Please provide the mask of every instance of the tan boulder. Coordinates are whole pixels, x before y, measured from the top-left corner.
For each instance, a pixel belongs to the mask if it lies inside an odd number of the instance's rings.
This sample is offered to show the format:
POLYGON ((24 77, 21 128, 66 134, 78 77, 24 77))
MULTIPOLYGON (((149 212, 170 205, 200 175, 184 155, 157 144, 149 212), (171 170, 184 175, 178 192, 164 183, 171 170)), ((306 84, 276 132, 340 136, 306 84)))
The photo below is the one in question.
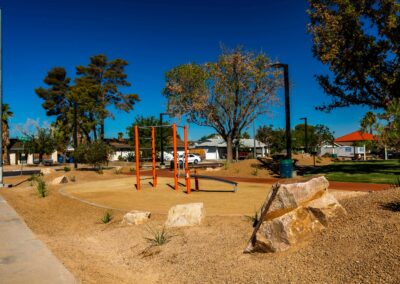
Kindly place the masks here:
POLYGON ((257 241, 252 251, 275 252, 288 250, 292 246, 301 241, 307 240, 313 232, 316 232, 320 230, 324 227, 307 208, 300 207, 274 219, 262 223, 256 235, 257 241))
POLYGON ((137 225, 142 224, 146 222, 150 219, 151 213, 151 212, 146 211, 142 211, 132 210, 124 215, 122 223, 124 224, 133 225, 137 225))
MULTIPOLYGON (((323 176, 301 183, 285 184, 280 185, 279 190, 268 212, 268 218, 271 218, 279 216, 304 204, 323 195, 326 191, 329 186, 328 180, 323 176)), ((271 195, 269 195, 267 199, 268 200, 271 195)))
POLYGON ((61 184, 68 183, 68 179, 67 177, 63 175, 63 176, 58 177, 52 180, 51 184, 53 185, 57 185, 61 184))
POLYGON ((304 183, 298 183, 282 185, 274 185, 275 190, 270 193, 263 207, 260 215, 262 220, 257 225, 249 242, 245 252, 263 251, 264 252, 274 252, 283 251, 298 243, 306 240, 310 238, 312 234, 325 228, 329 219, 339 214, 345 213, 345 209, 341 206, 334 196, 327 191, 329 183, 324 177, 319 177, 304 183))
POLYGON ((174 227, 191 226, 196 225, 200 225, 205 216, 205 211, 203 203, 190 203, 188 204, 182 204, 174 206, 169 209, 168 216, 165 225, 168 227, 174 227))

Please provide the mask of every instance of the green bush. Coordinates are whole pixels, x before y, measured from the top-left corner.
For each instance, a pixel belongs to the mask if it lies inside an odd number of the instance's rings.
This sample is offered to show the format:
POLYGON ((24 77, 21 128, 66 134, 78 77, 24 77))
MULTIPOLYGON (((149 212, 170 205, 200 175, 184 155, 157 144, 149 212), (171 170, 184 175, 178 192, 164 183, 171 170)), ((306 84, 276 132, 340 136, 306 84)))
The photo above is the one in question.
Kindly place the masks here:
POLYGON ((84 163, 92 165, 95 168, 101 170, 101 165, 108 163, 109 157, 113 152, 110 146, 105 143, 101 141, 96 141, 92 143, 87 143, 79 145, 73 154, 75 160, 80 163, 84 163))
POLYGON ((65 172, 67 172, 71 171, 71 168, 67 166, 65 166, 64 169, 65 172))
POLYGON ((112 216, 112 212, 110 211, 106 211, 103 216, 101 220, 104 224, 105 224, 109 223, 112 219, 113 218, 112 216))

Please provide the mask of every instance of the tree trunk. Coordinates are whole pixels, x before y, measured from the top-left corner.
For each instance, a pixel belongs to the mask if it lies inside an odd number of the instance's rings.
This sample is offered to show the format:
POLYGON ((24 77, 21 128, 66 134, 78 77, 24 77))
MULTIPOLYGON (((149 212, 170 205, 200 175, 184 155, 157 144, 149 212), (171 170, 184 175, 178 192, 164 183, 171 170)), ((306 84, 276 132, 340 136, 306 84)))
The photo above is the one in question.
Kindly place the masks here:
POLYGON ((232 149, 233 151, 232 142, 232 137, 228 136, 226 140, 227 144, 227 161, 228 163, 232 163, 233 161, 233 156, 232 149))
POLYGON ((100 137, 101 141, 104 141, 104 134, 105 130, 104 125, 104 119, 102 119, 100 123, 100 137))

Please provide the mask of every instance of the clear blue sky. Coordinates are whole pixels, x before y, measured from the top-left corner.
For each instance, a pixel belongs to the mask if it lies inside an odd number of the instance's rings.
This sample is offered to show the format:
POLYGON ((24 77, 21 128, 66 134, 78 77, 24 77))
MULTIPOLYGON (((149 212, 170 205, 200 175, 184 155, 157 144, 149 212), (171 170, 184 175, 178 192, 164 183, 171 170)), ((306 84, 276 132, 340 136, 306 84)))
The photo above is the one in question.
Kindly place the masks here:
MULTIPOLYGON (((202 62, 216 60, 222 43, 230 48, 240 44, 248 49, 265 52, 272 58, 290 65, 292 125, 302 122, 298 118, 307 116, 310 124, 322 123, 330 127, 337 136, 359 129, 359 121, 367 109, 358 107, 339 109, 327 114, 314 110, 315 106, 329 100, 315 80, 313 75, 329 71, 311 56, 311 37, 306 33, 307 17, 307 1, 291 0, 270 1, 260 0, 245 1, 207 0, 198 1, 176 0, 169 1, 155 0, 132 1, 124 0, 72 0, 64 1, 38 0, 32 1, 10 0, 0 0, 0 5, 3 9, 3 66, 4 102, 9 103, 15 116, 11 119, 12 136, 18 135, 15 126, 22 124, 29 118, 36 120, 51 122, 53 118, 47 117, 41 106, 42 101, 36 96, 34 89, 43 85, 42 81, 48 70, 55 66, 64 66, 68 71, 70 76, 74 76, 76 65, 87 64, 90 56, 102 53, 110 58, 121 57, 129 62, 126 72, 132 85, 124 91, 138 93, 141 99, 130 114, 115 111, 115 120, 106 120, 106 137, 114 136, 131 124, 136 115, 157 115, 165 110, 166 101, 161 94, 164 83, 164 72, 179 64, 191 62, 202 62)), ((272 116, 259 117, 255 125, 272 124, 277 127, 284 127, 284 110, 283 105, 272 108, 272 116)), ((196 139, 213 131, 209 128, 190 125, 189 139, 196 139)))

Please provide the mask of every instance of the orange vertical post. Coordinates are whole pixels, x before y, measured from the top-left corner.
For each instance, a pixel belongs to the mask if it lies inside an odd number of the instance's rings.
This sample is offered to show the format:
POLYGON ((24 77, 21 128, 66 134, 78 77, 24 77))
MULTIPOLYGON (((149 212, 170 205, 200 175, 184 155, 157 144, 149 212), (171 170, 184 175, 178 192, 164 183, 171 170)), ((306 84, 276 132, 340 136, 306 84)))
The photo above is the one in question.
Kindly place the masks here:
POLYGON ((140 156, 139 149, 139 135, 138 126, 136 126, 134 127, 135 139, 135 152, 136 170, 136 181, 137 189, 139 192, 140 188, 140 182, 139 159, 139 154, 140 156))
POLYGON ((156 157, 155 140, 155 128, 153 127, 151 128, 151 132, 152 150, 152 165, 153 183, 153 188, 156 188, 157 184, 156 167, 156 157))
POLYGON ((184 126, 184 146, 185 164, 185 176, 187 192, 189 195, 191 192, 190 173, 189 169, 188 156, 188 131, 187 126, 184 126))
POLYGON ((178 162, 177 145, 177 128, 175 122, 172 127, 173 131, 173 143, 174 161, 174 186, 175 190, 178 190, 178 171, 177 166, 178 162))

